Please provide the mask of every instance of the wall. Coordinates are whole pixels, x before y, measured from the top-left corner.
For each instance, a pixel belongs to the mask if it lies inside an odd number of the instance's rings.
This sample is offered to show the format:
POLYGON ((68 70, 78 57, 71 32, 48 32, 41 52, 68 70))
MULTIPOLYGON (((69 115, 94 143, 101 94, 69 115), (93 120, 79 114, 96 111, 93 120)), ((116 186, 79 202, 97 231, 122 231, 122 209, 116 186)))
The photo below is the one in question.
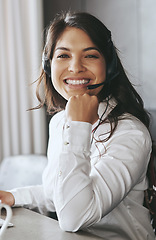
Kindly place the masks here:
POLYGON ((144 0, 142 1, 140 0, 140 46, 141 44, 139 55, 140 53, 140 78, 141 78, 143 82, 144 90, 143 96, 145 100, 146 104, 147 107, 151 109, 156 110, 156 83, 155 85, 156 77, 156 69, 155 65, 156 61, 156 13, 155 15, 156 7, 156 1, 154 0, 147 0, 149 1, 144 0))

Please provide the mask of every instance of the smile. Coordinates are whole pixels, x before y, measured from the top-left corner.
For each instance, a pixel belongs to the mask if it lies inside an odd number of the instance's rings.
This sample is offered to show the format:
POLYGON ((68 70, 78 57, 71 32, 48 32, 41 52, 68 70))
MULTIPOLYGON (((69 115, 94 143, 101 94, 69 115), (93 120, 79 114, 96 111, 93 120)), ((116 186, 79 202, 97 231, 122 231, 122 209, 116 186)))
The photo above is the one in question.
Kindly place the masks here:
POLYGON ((81 79, 77 80, 72 79, 74 80, 68 79, 64 81, 66 82, 65 83, 72 85, 82 85, 87 84, 91 81, 88 79, 89 80, 83 79, 79 80, 81 79))

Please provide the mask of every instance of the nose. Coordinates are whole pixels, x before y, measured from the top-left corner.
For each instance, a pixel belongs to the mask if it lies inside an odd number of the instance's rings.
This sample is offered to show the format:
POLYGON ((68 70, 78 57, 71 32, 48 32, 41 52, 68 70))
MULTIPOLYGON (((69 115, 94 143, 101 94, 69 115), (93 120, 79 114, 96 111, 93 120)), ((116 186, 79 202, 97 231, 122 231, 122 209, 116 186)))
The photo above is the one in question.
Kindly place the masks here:
POLYGON ((86 69, 81 60, 82 59, 76 58, 72 58, 70 62, 69 63, 68 70, 71 72, 75 73, 79 73, 85 71, 86 69))

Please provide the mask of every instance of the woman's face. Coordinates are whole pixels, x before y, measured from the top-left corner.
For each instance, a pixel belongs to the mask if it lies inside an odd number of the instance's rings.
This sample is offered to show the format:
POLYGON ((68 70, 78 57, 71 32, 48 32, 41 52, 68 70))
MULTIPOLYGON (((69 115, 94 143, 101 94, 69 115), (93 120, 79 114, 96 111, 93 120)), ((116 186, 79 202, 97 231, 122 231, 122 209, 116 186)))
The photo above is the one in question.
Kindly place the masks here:
POLYGON ((104 81, 106 76, 106 65, 105 60, 103 56, 99 51, 88 35, 80 29, 75 28, 71 27, 67 27, 61 35, 57 42, 55 47, 51 65, 51 77, 53 85, 57 92, 67 100, 72 96, 77 95, 81 95, 85 93, 92 95, 97 95, 101 90, 103 86, 97 88, 92 90, 88 90, 87 87, 89 85, 96 84, 100 83, 104 81))

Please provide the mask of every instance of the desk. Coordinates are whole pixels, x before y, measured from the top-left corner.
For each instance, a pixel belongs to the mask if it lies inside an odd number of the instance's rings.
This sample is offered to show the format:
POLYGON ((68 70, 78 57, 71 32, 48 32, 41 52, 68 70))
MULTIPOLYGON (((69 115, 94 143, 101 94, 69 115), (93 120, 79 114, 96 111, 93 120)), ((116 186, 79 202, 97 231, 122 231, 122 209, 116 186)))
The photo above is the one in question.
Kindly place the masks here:
POLYGON ((27 209, 21 208, 13 208, 13 216, 11 221, 14 225, 14 227, 7 228, 7 229, 4 235, 4 239, 7 240, 11 239, 16 240, 20 239, 25 240, 78 240, 99 240, 103 238, 101 238, 91 235, 88 233, 81 231, 76 232, 78 233, 71 233, 62 231, 59 226, 57 221, 50 218, 37 213, 27 209))

